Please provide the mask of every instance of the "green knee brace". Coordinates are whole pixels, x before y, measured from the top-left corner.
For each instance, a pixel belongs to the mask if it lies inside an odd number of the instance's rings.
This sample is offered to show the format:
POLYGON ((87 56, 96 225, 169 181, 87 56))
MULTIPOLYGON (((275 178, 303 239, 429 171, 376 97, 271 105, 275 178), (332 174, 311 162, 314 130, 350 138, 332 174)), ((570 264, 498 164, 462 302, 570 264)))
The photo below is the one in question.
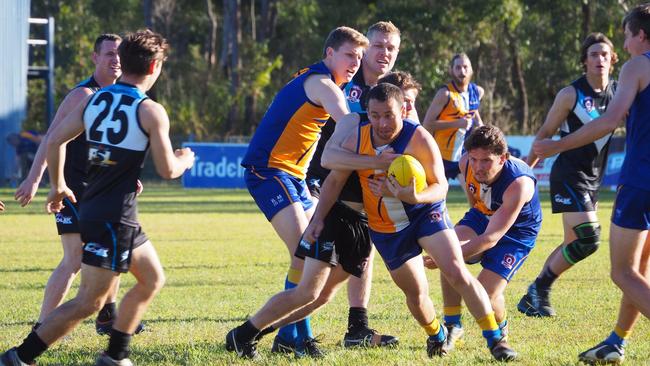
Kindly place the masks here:
POLYGON ((601 228, 598 222, 585 222, 574 227, 573 229, 576 234, 577 239, 562 248, 563 257, 572 265, 584 259, 595 252, 597 250, 600 243, 600 232, 601 228))

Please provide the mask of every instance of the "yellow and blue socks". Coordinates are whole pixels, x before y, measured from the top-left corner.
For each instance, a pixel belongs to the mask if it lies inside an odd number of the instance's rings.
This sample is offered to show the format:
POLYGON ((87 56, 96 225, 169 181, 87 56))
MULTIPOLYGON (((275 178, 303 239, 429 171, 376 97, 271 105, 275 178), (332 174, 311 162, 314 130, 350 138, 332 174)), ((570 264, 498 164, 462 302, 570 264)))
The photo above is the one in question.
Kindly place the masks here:
POLYGON ((436 337, 437 340, 441 342, 445 340, 445 335, 441 325, 438 319, 434 318, 432 322, 430 324, 426 325, 421 325, 429 337, 436 337))
POLYGON ((608 337, 604 342, 611 345, 617 345, 622 348, 626 346, 627 340, 631 334, 631 330, 624 330, 617 326, 616 326, 614 330, 608 337))
POLYGON ((461 318, 461 311, 462 307, 460 306, 444 306, 443 308, 444 320, 444 324, 450 326, 454 325, 458 327, 462 327, 461 318))
POLYGON ((495 318, 494 312, 491 312, 481 319, 477 319, 478 324, 482 330, 482 336, 486 339, 488 347, 491 349, 495 343, 499 341, 502 337, 501 330, 495 318))

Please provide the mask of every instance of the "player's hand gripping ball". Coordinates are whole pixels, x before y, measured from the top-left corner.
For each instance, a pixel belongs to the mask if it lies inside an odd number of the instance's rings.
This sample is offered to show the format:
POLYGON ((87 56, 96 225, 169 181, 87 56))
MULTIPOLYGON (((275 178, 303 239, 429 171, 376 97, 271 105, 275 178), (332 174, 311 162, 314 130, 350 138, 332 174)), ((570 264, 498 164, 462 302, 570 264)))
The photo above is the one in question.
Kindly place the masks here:
POLYGON ((412 156, 408 155, 402 155, 393 160, 393 161, 389 167, 388 174, 394 177, 401 186, 406 186, 410 185, 411 178, 415 177, 416 192, 420 192, 427 186, 425 170, 418 160, 412 156))

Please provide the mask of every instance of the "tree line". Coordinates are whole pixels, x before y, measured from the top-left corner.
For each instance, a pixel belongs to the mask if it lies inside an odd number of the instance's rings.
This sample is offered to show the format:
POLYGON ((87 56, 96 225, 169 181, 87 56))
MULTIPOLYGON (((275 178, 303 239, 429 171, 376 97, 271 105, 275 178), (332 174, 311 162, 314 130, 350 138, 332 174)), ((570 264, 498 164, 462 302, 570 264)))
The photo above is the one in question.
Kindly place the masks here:
MULTIPOLYGON (((31 17, 55 16, 56 94, 57 105, 76 83, 88 77, 94 68, 90 57, 94 40, 101 33, 121 33, 147 27, 164 35, 173 47, 160 80, 149 94, 167 108, 172 124, 172 134, 180 139, 192 138, 201 141, 236 141, 252 134, 276 92, 301 68, 320 59, 324 40, 329 31, 339 25, 351 26, 363 32, 378 20, 390 20, 402 31, 402 42, 395 69, 411 72, 423 87, 416 104, 422 119, 436 90, 446 83, 448 63, 453 54, 463 51, 469 55, 474 67, 474 81, 485 88, 485 94, 480 111, 484 121, 495 124, 510 134, 532 134, 541 125, 557 91, 581 74, 579 46, 587 33, 599 31, 611 38, 622 61, 626 59, 620 20, 626 11, 641 2, 621 0, 409 0, 403 1, 295 0, 43 0, 31 0, 31 17)), ((35 80, 29 83, 29 109, 25 127, 45 131, 48 123, 44 119, 44 82, 35 80)), ((37 64, 41 50, 32 49, 30 56, 37 64)), ((617 75, 621 63, 613 70, 617 75)))

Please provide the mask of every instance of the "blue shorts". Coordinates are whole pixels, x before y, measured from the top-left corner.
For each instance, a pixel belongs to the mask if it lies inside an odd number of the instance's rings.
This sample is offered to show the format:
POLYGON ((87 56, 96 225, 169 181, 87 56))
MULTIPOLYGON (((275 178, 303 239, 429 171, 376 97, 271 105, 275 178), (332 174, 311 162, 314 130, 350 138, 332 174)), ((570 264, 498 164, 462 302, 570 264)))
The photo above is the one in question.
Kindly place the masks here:
POLYGON ((245 182, 250 193, 261 210, 269 221, 282 209, 294 203, 299 202, 305 211, 309 210, 313 205, 305 181, 297 178, 281 170, 272 168, 262 168, 246 167, 244 175, 245 182))
MULTIPOLYGON (((527 258, 535 243, 535 238, 515 238, 510 234, 506 234, 499 240, 495 246, 482 253, 480 261, 483 268, 487 269, 499 275, 509 282, 527 258)), ((457 225, 470 227, 476 234, 480 235, 484 233, 489 222, 488 218, 476 209, 472 208, 464 216, 457 225)))
POLYGON ((460 170, 459 163, 457 162, 445 160, 443 158, 443 164, 445 172, 445 175, 448 180, 451 179, 457 179, 458 175, 460 174, 460 170))
POLYGON ((450 219, 447 211, 445 201, 443 200, 430 205, 425 209, 416 217, 412 219, 410 224, 404 229, 395 233, 381 233, 370 230, 370 236, 377 250, 382 257, 388 269, 392 271, 397 269, 410 259, 421 254, 422 249, 418 242, 420 238, 432 235, 440 231, 453 228, 453 224, 450 219))
POLYGON ((612 212, 611 222, 622 228, 641 230, 650 230, 650 191, 624 185, 620 185, 618 188, 614 206, 612 212))

